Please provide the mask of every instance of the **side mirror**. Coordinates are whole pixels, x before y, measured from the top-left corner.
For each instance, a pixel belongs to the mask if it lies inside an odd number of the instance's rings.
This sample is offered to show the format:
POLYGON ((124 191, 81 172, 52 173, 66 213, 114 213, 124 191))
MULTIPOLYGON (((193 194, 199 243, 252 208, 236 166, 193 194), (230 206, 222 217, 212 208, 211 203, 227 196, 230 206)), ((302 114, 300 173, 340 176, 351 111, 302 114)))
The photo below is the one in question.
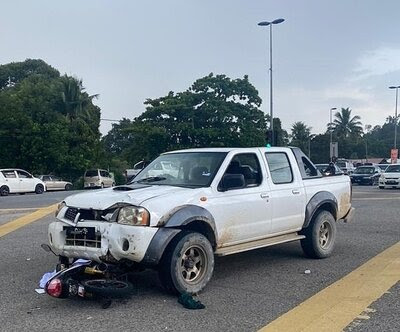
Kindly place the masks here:
POLYGON ((220 183, 220 187, 221 191, 225 191, 233 189, 237 189, 244 188, 245 186, 245 180, 243 175, 241 174, 225 174, 222 178, 221 182, 220 183))

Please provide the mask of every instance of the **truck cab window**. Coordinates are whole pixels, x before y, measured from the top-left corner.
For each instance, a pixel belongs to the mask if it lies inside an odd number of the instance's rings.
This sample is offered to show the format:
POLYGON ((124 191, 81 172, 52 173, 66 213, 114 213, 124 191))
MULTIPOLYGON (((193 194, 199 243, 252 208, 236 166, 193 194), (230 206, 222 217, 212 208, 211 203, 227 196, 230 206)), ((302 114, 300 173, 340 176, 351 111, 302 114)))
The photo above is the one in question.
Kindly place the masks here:
POLYGON ((246 187, 254 187, 260 185, 262 181, 261 171, 259 162, 257 156, 253 153, 245 153, 241 154, 238 154, 233 157, 224 174, 240 174, 244 176, 245 183, 246 187))
POLYGON ((291 166, 286 153, 280 152, 273 152, 269 153, 265 153, 272 180, 274 184, 280 184, 291 183, 293 180, 293 176, 291 166))

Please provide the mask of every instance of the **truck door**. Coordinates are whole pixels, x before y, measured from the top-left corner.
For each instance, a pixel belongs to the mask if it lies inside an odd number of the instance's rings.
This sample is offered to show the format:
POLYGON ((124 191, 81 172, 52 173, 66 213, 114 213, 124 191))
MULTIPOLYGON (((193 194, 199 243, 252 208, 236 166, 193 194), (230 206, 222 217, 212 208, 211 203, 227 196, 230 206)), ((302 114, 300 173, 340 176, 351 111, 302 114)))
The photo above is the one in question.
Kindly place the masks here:
POLYGON ((225 246, 267 237, 270 232, 271 222, 271 207, 269 199, 269 187, 264 177, 265 171, 265 164, 260 162, 259 154, 253 153, 239 153, 232 156, 224 170, 224 174, 242 174, 246 185, 242 188, 223 191, 219 186, 215 195, 210 202, 210 210, 218 224, 219 232, 219 246, 225 246))
POLYGON ((285 152, 266 152, 265 154, 270 176, 270 186, 271 188, 270 197, 272 205, 272 218, 271 231, 273 234, 299 230, 302 226, 304 221, 305 199, 305 192, 301 176, 298 170, 294 156, 290 155, 285 152))

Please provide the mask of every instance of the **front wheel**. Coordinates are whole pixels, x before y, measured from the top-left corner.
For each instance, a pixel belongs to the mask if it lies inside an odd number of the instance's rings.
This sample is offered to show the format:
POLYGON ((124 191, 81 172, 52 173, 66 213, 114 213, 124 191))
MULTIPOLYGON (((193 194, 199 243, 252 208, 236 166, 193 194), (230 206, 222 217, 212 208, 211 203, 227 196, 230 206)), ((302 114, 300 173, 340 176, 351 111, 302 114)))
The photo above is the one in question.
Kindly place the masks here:
POLYGON ((44 188, 43 185, 39 184, 37 185, 36 185, 35 189, 35 193, 38 194, 42 194, 44 192, 44 188))
POLYGON ((310 224, 302 233, 307 237, 301 240, 301 245, 303 250, 306 255, 312 258, 325 258, 330 256, 333 251, 336 237, 336 222, 334 218, 330 212, 322 210, 314 217, 310 224))
POLYGON ((206 237, 199 233, 193 232, 183 232, 174 239, 167 248, 161 261, 159 269, 159 276, 164 288, 173 293, 184 293, 195 294, 201 291, 210 280, 213 273, 214 265, 214 256, 212 246, 206 237))

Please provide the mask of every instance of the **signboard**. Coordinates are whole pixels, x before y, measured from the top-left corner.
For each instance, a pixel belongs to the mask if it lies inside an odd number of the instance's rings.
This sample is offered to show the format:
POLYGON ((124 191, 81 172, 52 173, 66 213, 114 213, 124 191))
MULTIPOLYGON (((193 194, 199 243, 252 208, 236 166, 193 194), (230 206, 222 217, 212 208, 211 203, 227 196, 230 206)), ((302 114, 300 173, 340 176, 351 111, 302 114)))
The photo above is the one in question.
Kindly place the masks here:
POLYGON ((398 155, 398 149, 393 149, 395 148, 391 149, 391 162, 392 164, 397 163, 398 155))
POLYGON ((338 142, 332 142, 330 145, 330 160, 332 161, 333 158, 337 159, 338 157, 338 142))

